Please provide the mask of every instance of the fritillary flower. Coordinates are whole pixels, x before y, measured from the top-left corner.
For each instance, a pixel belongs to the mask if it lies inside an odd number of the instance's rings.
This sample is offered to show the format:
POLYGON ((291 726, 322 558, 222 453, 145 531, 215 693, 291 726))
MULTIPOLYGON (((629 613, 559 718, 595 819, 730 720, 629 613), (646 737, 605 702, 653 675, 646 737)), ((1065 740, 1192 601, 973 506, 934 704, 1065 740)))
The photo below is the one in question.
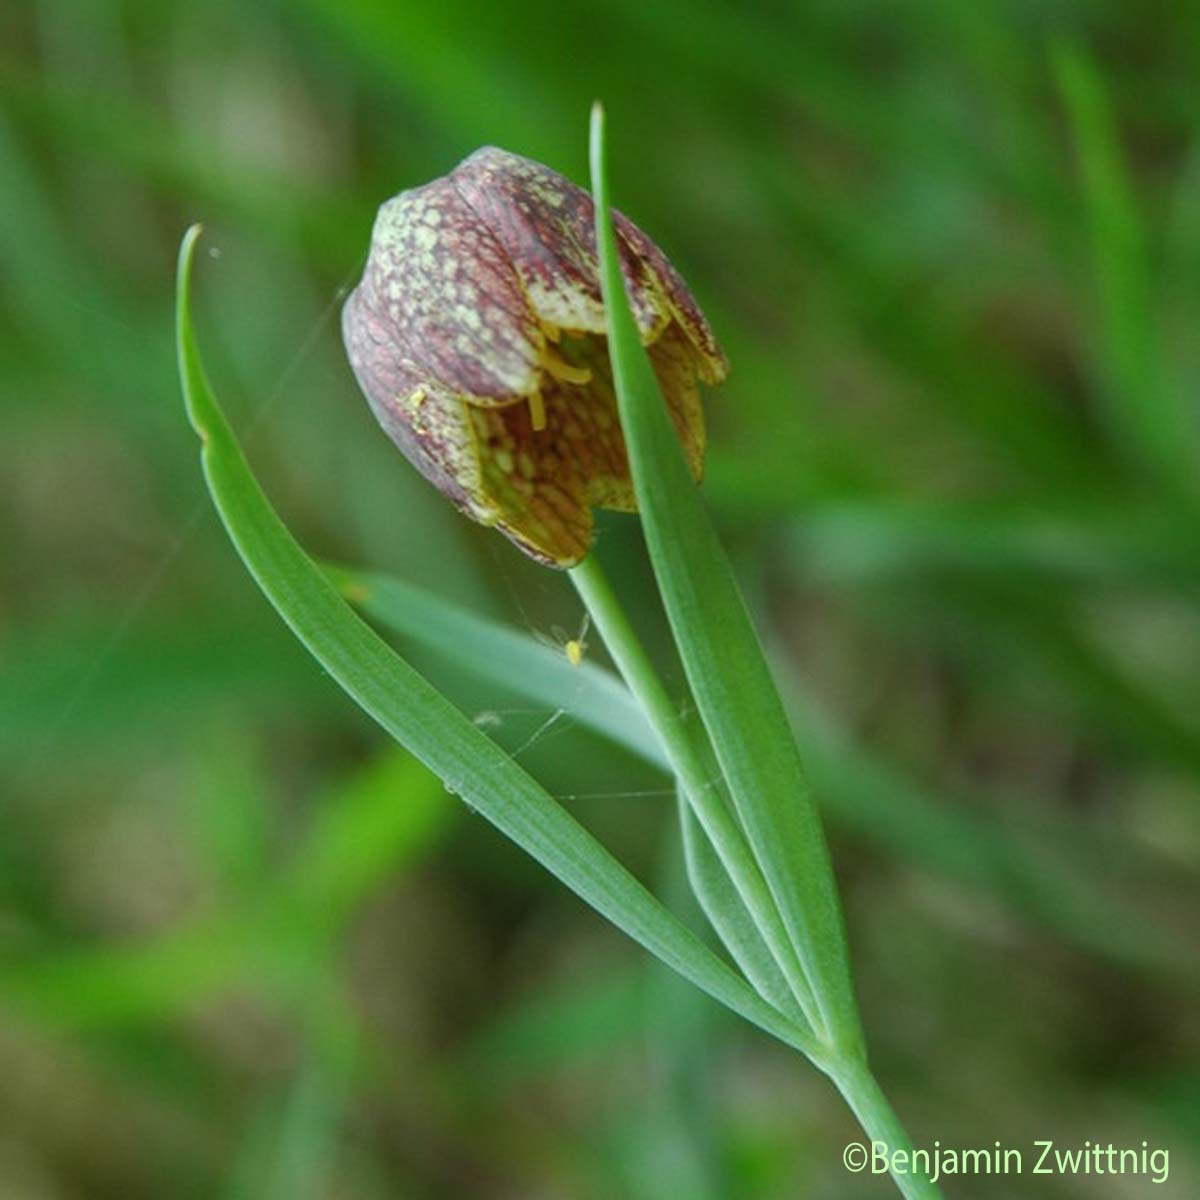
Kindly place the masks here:
MULTIPOLYGON (((356 377, 382 427, 414 466, 473 520, 496 527, 536 560, 565 569, 586 556, 593 537, 593 507, 635 511, 636 506, 609 368, 590 194, 542 164, 487 146, 473 153, 447 176, 389 199, 377 213, 366 271, 342 311, 344 341, 356 377)), ((613 212, 622 267, 632 308, 694 477, 701 477, 706 436, 698 383, 720 383, 727 363, 685 282, 651 240, 627 219, 613 212)))

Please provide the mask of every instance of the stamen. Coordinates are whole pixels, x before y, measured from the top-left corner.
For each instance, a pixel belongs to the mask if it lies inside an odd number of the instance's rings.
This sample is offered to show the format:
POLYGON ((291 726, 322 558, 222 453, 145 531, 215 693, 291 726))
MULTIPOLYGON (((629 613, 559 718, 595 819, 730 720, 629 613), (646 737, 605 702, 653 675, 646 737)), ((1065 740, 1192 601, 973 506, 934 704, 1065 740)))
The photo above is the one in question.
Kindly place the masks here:
POLYGON ((580 385, 592 382, 592 372, 590 368, 576 366, 567 362, 548 346, 543 345, 540 355, 540 361, 545 370, 554 377, 564 382, 580 385))
POLYGON ((540 391, 534 391, 528 398, 532 429, 536 432, 545 429, 547 423, 544 403, 540 391))

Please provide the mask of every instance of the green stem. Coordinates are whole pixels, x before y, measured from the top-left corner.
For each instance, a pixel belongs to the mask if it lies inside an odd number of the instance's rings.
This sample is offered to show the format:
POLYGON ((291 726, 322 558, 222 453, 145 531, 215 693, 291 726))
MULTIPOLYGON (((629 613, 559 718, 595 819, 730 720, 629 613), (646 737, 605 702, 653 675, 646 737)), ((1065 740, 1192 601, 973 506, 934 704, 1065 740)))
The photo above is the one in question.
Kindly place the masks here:
POLYGON ((941 1200, 943 1194, 925 1173, 914 1169, 912 1163, 912 1142, 863 1058, 847 1058, 825 1068, 856 1116, 868 1139, 866 1173, 871 1173, 871 1152, 878 1142, 894 1168, 890 1172, 898 1189, 907 1200, 941 1200))
POLYGON ((620 673, 657 732, 688 801, 784 975, 811 1028, 822 1042, 829 1040, 812 987, 742 831, 703 766, 682 719, 668 695, 595 556, 591 555, 568 573, 620 673))
MULTIPOLYGON (((708 776, 694 743, 594 555, 569 572, 571 579, 624 680, 656 730, 687 799, 777 961, 811 1026, 825 1044, 800 1048, 832 1079, 860 1122, 869 1143, 883 1143, 889 1152, 911 1152, 912 1143, 864 1061, 856 1057, 833 1058, 819 1021, 813 992, 743 833, 708 776)), ((938 1200, 941 1191, 923 1175, 892 1171, 894 1182, 907 1200, 938 1200)))

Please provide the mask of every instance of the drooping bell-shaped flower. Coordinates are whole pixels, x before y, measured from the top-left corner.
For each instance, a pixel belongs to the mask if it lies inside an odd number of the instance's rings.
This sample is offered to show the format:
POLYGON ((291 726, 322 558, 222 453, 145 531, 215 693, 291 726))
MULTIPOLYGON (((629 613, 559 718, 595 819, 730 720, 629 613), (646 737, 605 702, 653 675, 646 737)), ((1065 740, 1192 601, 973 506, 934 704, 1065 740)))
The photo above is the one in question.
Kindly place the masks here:
MULTIPOLYGON (((590 195, 564 177, 531 160, 485 146, 444 177, 385 202, 378 212, 364 276, 343 307, 343 334, 350 362, 380 424, 410 461, 470 518, 501 530, 529 555, 551 566, 570 567, 585 557, 593 537, 592 507, 632 511, 636 506, 609 368, 590 195)), ((635 317, 694 475, 702 473, 705 435, 697 381, 720 383, 728 368, 710 328, 680 276, 645 234, 614 211, 619 254, 635 317)))

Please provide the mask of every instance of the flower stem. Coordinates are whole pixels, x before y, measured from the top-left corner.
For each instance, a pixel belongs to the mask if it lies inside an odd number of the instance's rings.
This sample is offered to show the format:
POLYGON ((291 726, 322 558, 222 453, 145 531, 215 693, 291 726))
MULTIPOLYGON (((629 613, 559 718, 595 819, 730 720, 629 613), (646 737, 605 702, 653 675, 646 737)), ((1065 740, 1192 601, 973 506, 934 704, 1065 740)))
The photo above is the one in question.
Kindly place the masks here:
MULTIPOLYGON (((819 1016, 811 985, 786 931, 764 878, 741 829, 709 777, 696 747, 594 554, 568 573, 624 680, 658 734, 687 799, 769 947, 816 1036, 817 1044, 804 1046, 794 1041, 833 1081, 859 1121, 868 1140, 867 1155, 875 1142, 886 1146, 888 1154, 912 1152, 912 1143, 863 1058, 842 1054, 832 1048, 819 1016)), ((891 1171, 895 1184, 907 1200, 940 1200, 942 1193, 924 1174, 897 1169, 891 1171)))
POLYGON ((843 1058, 826 1067, 827 1072, 856 1116, 868 1139, 866 1147, 866 1173, 871 1173, 874 1149, 878 1146, 887 1157, 892 1178, 902 1195, 909 1200, 941 1200, 942 1193, 939 1187, 913 1165, 912 1142, 864 1059, 858 1058, 843 1058))
POLYGON ((769 948, 816 1037, 821 1041, 829 1040, 812 987, 795 948, 788 937, 776 904, 742 831, 703 766, 680 715, 668 695, 594 554, 568 572, 597 629, 626 683, 655 729, 690 805, 769 948))

